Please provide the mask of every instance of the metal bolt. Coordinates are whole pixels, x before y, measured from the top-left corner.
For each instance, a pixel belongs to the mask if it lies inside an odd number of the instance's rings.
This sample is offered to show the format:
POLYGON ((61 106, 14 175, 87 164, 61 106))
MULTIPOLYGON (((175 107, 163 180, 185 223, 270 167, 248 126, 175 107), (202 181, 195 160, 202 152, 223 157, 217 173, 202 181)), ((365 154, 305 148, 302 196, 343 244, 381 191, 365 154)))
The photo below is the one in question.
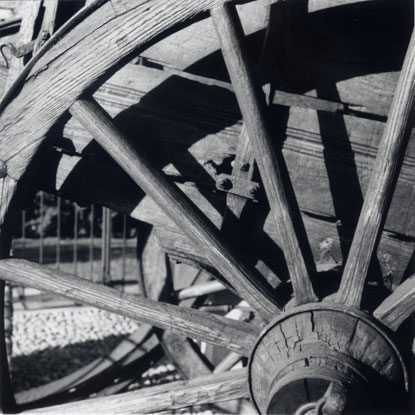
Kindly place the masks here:
POLYGON ((250 166, 250 164, 248 163, 244 163, 240 166, 240 170, 244 172, 247 172, 249 170, 250 166))
POLYGON ((223 190, 228 190, 232 189, 233 185, 231 180, 227 178, 221 178, 217 183, 218 188, 219 188, 223 190))
POLYGON ((255 197, 257 196, 258 190, 257 186, 253 185, 251 185, 248 190, 250 196, 254 198, 255 197))
POLYGON ((0 178, 4 178, 7 174, 7 168, 6 164, 2 161, 0 159, 0 178))

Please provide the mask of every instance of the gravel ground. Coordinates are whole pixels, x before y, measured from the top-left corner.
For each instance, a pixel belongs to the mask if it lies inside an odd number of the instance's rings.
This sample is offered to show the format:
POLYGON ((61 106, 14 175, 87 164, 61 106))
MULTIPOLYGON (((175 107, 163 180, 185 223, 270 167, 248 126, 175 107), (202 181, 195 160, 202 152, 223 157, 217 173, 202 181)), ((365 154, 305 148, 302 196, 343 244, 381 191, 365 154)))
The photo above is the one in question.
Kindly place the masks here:
POLYGON ((108 353, 119 343, 124 336, 130 334, 138 327, 136 323, 124 317, 92 308, 82 307, 75 307, 70 309, 43 311, 15 312, 13 318, 13 350, 11 366, 14 385, 16 391, 29 389, 59 378, 66 375, 99 357, 108 353))
MULTIPOLYGON (((84 366, 100 356, 107 354, 127 335, 135 331, 138 327, 136 323, 127 318, 88 307, 72 307, 74 308, 36 311, 19 311, 14 313, 13 320, 13 353, 11 361, 12 380, 16 392, 32 388, 60 378, 84 366)), ((159 364, 145 373, 140 380, 130 385, 129 390, 165 383, 180 378, 173 365, 163 359, 159 364)), ((214 413, 209 407, 199 407, 175 412, 182 414, 199 414, 210 415, 214 413)))

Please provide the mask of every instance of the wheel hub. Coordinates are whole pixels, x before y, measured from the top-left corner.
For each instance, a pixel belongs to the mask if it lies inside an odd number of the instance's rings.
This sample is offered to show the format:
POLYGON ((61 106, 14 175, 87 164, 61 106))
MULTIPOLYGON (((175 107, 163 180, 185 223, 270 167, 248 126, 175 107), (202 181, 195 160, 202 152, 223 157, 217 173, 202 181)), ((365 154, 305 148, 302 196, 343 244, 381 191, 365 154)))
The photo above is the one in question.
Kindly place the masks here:
POLYGON ((380 404, 379 392, 383 385, 388 391, 387 395, 391 396, 391 389, 404 390, 407 383, 407 374, 397 349, 389 337, 376 321, 364 313, 339 304, 329 303, 320 303, 297 307, 280 315, 267 326, 255 346, 250 359, 248 378, 251 399, 258 412, 270 414, 321 414, 328 415, 354 411, 358 408, 374 408, 374 401, 380 404), (374 383, 377 387, 375 400, 371 387, 374 383))

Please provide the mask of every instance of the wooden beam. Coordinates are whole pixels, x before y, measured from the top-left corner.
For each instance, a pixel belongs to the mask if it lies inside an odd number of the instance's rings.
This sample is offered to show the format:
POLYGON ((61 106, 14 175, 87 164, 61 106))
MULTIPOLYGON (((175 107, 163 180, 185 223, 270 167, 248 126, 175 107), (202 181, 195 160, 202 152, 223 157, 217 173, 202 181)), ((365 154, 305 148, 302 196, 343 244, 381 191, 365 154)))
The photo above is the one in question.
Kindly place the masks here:
POLYGON ((336 301, 352 306, 360 306, 363 290, 372 256, 376 249, 394 190, 401 168, 404 155, 412 128, 415 98, 415 32, 413 32, 409 45, 388 118, 380 145, 360 216, 346 263, 340 287, 336 297, 336 301))
POLYGON ((201 312, 195 309, 177 306, 152 300, 142 297, 124 294, 114 289, 73 276, 64 272, 48 268, 25 260, 7 259, 0 261, 0 278, 22 285, 53 293, 86 304, 164 329, 173 331, 182 335, 232 350, 245 355, 249 354, 258 333, 258 329, 252 325, 218 316, 201 312))
MULTIPOLYGON (((142 46, 165 33, 173 27, 228 0, 208 0, 190 3, 186 0, 176 0, 173 5, 170 0, 163 0, 149 3, 145 0, 120 1, 96 0, 87 8, 82 9, 68 24, 62 26, 24 69, 24 74, 11 86, 15 94, 8 94, 0 103, 1 110, 0 129, 0 160, 6 161, 9 176, 16 182, 22 177, 48 132, 83 92, 108 74, 111 68, 142 46)), ((7 210, 9 201, 4 202, 0 208, 7 210)))
POLYGON ((215 374, 186 381, 178 381, 117 395, 87 400, 30 411, 30 413, 88 414, 95 413, 109 413, 126 414, 137 413, 141 414, 165 412, 190 406, 221 402, 248 397, 246 368, 219 374, 215 374))
POLYGON ((415 274, 414 274, 395 289, 395 291, 382 302, 373 313, 375 317, 392 330, 396 331, 399 327, 415 310, 415 274))
MULTIPOLYGON (((243 31, 235 7, 231 5, 225 5, 211 10, 211 14, 220 40, 223 54, 241 111, 247 131, 270 205, 283 240, 283 249, 290 275, 297 304, 317 301, 309 276, 315 273, 315 268, 310 248, 306 237, 299 241, 298 236, 299 227, 304 229, 303 223, 297 223, 295 228, 293 220, 294 209, 298 211, 295 216, 297 221, 301 221, 301 215, 297 206, 289 205, 276 153, 266 127, 265 114, 266 103, 261 88, 257 87, 249 70, 246 56, 243 49, 243 31)), ((301 233, 305 236, 305 230, 301 233)))
POLYGON ((247 301, 267 320, 279 312, 279 308, 269 288, 262 276, 254 270, 248 269, 227 244, 218 230, 194 204, 175 185, 168 181, 163 173, 154 168, 142 151, 133 146, 129 141, 115 126, 108 114, 92 98, 88 101, 79 100, 71 107, 70 112, 92 135, 98 142, 115 160, 126 173, 157 203, 179 228, 183 229, 191 239, 201 246, 210 262, 230 283, 238 292, 241 297, 247 301))

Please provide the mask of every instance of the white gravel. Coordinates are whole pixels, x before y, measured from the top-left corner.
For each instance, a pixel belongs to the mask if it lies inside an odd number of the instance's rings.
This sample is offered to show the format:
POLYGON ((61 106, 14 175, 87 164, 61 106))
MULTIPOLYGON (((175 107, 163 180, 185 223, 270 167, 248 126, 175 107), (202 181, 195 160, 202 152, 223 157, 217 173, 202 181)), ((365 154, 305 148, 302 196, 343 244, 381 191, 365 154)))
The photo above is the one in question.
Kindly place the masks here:
MULTIPOLYGON (((138 324, 127 318, 114 314, 88 307, 70 307, 72 308, 34 311, 16 311, 13 316, 13 351, 11 363, 12 380, 16 392, 32 388, 60 378, 84 366, 95 359, 110 352, 121 340, 125 336, 133 332, 138 328, 138 324)), ((180 379, 179 375, 172 364, 163 359, 160 363, 143 374, 140 380, 130 385, 129 390, 156 385, 180 379)), ((205 406, 177 410, 171 414, 187 414, 210 415, 218 413, 205 406)))
POLYGON ((74 308, 27 312, 21 311, 15 312, 13 316, 13 357, 27 355, 56 347, 62 348, 69 345, 84 343, 89 341, 102 340, 110 336, 117 336, 128 335, 137 329, 138 325, 133 321, 127 318, 111 313, 88 307, 72 307, 74 308))

